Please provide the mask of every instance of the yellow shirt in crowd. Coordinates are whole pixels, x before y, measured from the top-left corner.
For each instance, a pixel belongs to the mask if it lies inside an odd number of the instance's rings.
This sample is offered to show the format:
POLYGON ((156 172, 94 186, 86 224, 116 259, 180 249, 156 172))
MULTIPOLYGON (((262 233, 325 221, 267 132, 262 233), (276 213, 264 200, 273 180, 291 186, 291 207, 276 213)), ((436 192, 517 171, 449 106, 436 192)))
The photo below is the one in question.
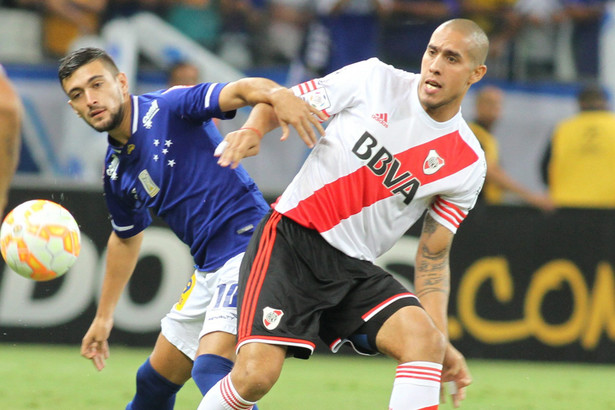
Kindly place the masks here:
MULTIPOLYGON (((468 125, 477 138, 483 149, 488 168, 490 164, 495 164, 499 163, 499 147, 496 139, 492 134, 479 124, 473 122, 468 125)), ((490 204, 501 204, 503 193, 500 187, 488 181, 486 181, 482 191, 482 194, 485 201, 490 204)))
POLYGON ((557 206, 572 207, 615 208, 615 114, 608 111, 585 111, 570 119, 561 122, 556 128, 552 139, 551 156, 548 169, 549 189, 551 197, 557 206))

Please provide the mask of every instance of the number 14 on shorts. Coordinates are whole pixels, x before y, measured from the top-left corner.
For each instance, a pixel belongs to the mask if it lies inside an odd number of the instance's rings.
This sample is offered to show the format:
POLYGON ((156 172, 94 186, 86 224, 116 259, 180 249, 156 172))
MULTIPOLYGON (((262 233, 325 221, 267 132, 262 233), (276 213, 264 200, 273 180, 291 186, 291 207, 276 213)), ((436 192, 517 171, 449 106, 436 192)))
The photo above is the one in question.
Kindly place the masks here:
POLYGON ((238 283, 223 283, 218 286, 216 291, 214 308, 237 307, 237 293, 238 283))

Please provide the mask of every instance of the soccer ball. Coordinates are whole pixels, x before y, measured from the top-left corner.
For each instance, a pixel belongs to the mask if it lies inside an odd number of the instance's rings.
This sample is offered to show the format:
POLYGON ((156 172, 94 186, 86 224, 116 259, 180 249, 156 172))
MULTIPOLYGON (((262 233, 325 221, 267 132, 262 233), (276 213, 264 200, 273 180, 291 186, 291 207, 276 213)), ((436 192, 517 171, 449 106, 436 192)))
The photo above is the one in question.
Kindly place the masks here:
POLYGON ((0 229, 0 250, 5 261, 12 270, 24 277, 39 281, 47 281, 65 274, 75 262, 80 252, 80 230, 77 223, 71 213, 57 203, 46 200, 38 199, 24 202, 13 209, 5 218, 0 229))

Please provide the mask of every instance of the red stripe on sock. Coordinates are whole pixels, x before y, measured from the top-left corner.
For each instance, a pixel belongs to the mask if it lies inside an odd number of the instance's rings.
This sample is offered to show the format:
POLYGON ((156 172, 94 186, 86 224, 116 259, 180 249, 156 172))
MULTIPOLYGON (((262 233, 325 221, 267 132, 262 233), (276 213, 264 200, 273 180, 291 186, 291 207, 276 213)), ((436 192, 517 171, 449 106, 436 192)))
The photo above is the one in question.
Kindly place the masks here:
POLYGON ((441 371, 440 369, 424 366, 403 365, 399 365, 396 370, 396 378, 409 378, 414 379, 434 381, 439 383, 441 380, 441 371))
POLYGON ((237 410, 248 410, 252 408, 253 404, 246 404, 241 402, 233 393, 232 389, 230 385, 230 379, 229 381, 230 376, 226 376, 222 381, 220 385, 221 392, 223 397, 224 401, 234 409, 237 410))

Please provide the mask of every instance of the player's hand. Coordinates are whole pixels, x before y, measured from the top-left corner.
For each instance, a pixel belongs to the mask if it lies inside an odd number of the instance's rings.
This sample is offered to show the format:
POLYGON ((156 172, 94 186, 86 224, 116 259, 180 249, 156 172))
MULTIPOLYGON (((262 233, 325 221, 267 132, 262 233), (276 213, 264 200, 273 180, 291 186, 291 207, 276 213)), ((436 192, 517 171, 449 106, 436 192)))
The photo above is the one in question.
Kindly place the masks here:
POLYGON ((242 159, 251 156, 257 155, 260 149, 261 136, 254 128, 243 128, 226 135, 225 139, 219 144, 214 153, 214 156, 219 157, 218 164, 224 167, 230 166, 233 169, 237 167, 242 159))
POLYGON ((308 147, 313 148, 318 138, 315 131, 315 128, 322 137, 325 133, 320 121, 324 121, 328 118, 323 112, 315 108, 300 98, 295 96, 291 90, 284 88, 280 88, 273 93, 272 98, 272 105, 283 132, 281 140, 287 139, 290 133, 289 125, 293 126, 296 130, 300 137, 308 147))
POLYGON ((113 323, 112 319, 106 321, 99 319, 94 319, 86 334, 82 340, 81 350, 81 354, 84 358, 92 360, 93 364, 99 372, 105 367, 105 360, 109 358, 109 352, 108 339, 113 323))
POLYGON ((441 401, 445 403, 446 387, 448 387, 448 392, 451 396, 455 408, 459 407, 461 403, 466 397, 466 393, 465 388, 472 383, 472 378, 463 355, 449 343, 446 352, 443 364, 442 380, 443 384, 441 391, 441 401))
POLYGON ((528 201, 530 204, 535 206, 545 212, 550 213, 556 210, 556 206, 552 199, 548 195, 542 194, 533 194, 529 196, 528 201))

